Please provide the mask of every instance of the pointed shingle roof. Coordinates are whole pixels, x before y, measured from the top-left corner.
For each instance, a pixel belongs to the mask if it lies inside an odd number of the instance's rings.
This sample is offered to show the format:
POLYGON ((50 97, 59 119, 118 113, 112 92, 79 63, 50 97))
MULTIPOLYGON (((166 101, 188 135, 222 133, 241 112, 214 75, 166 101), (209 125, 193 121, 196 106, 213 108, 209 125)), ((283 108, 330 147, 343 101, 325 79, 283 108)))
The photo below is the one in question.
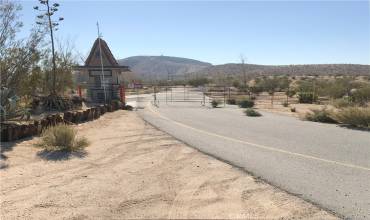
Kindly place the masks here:
POLYGON ((99 39, 100 41, 102 53, 107 59, 110 65, 108 66, 119 66, 118 62, 117 61, 114 57, 106 42, 102 39, 101 38, 97 38, 94 43, 91 50, 89 55, 85 62, 85 66, 94 66, 93 60, 94 58, 95 53, 98 51, 100 51, 99 46, 99 39))

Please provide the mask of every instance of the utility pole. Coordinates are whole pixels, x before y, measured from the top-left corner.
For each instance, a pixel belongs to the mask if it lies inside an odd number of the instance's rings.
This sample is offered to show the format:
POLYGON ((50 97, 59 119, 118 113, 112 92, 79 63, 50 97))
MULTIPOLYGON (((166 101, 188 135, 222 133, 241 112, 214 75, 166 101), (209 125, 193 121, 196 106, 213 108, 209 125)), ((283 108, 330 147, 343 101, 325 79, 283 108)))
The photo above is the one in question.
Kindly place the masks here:
MULTIPOLYGON (((102 55, 101 42, 101 35, 98 22, 97 23, 98 39, 99 46, 99 50, 101 65, 101 86, 103 87, 104 95, 104 102, 106 105, 106 98, 107 100, 106 93, 105 81, 104 74, 104 68, 102 55)), ((112 89, 113 91, 113 88, 112 89)))

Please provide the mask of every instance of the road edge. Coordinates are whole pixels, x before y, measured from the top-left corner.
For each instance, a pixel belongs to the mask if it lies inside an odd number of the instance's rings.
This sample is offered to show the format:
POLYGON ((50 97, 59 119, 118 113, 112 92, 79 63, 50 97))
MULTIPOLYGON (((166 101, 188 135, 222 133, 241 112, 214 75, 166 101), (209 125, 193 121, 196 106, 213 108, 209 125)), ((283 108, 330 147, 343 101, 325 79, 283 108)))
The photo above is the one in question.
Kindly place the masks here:
POLYGON ((281 187, 274 184, 262 177, 257 175, 243 167, 237 165, 233 163, 232 162, 211 154, 203 151, 192 145, 174 136, 163 130, 162 130, 157 126, 150 122, 142 116, 139 112, 144 110, 145 112, 145 106, 143 109, 137 110, 135 111, 138 116, 147 123, 153 127, 157 130, 158 130, 165 133, 181 143, 204 154, 213 158, 229 165, 251 176, 257 182, 262 182, 267 184, 292 196, 298 197, 304 201, 309 203, 317 207, 322 210, 327 212, 338 218, 342 219, 346 219, 346 217, 331 210, 321 205, 306 198, 302 197, 302 194, 300 194, 292 193, 281 187))

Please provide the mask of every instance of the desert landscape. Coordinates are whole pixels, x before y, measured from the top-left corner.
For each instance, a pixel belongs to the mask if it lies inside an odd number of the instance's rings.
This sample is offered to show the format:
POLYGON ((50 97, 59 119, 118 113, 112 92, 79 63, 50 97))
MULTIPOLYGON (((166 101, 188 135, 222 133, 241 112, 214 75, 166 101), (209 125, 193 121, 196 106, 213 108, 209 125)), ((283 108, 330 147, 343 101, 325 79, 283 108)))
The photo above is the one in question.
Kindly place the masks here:
POLYGON ((369 1, 116 1, 0 0, 0 123, 1 127, 0 176, 0 219, 321 219, 370 220, 370 52, 369 1))
POLYGON ((38 138, 15 143, 12 151, 5 153, 7 168, 1 170, 1 219, 7 219, 112 219, 155 218, 181 219, 188 218, 230 218, 234 219, 257 218, 261 219, 276 218, 333 219, 337 217, 301 199, 270 185, 259 179, 247 174, 242 170, 206 155, 186 145, 142 120, 136 113, 121 110, 112 113, 108 113, 97 120, 75 126, 80 134, 86 136, 92 143, 83 153, 64 154, 60 153, 46 153, 32 145, 38 138))

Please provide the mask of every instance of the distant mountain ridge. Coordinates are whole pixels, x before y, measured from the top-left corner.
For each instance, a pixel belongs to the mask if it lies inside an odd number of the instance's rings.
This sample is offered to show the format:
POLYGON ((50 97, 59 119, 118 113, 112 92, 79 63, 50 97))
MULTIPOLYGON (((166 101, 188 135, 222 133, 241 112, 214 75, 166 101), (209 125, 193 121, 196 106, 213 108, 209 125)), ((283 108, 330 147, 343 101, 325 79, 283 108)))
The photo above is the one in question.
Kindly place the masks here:
MULTIPOLYGON (((284 74, 293 75, 370 75, 370 65, 352 64, 316 64, 294 65, 267 65, 245 64, 244 68, 247 74, 268 75, 280 75, 284 74)), ((236 64, 232 63, 230 64, 216 65, 202 69, 203 70, 195 72, 192 74, 201 75, 206 75, 211 76, 215 74, 241 74, 243 70, 242 64, 236 64)))
MULTIPOLYGON (((178 57, 164 56, 134 56, 123 59, 117 61, 121 65, 129 66, 134 74, 142 78, 149 79, 167 79, 168 75, 178 76, 187 75, 195 75, 210 76, 220 74, 229 74, 234 75, 242 73, 242 65, 237 63, 232 63, 217 65, 192 59, 178 57)), ((370 65, 354 64, 314 64, 292 65, 268 65, 246 64, 244 67, 247 74, 268 75, 280 75, 284 74, 293 75, 370 75, 370 65)))
POLYGON ((166 79, 168 76, 168 74, 173 75, 182 75, 187 73, 196 72, 213 65, 210 63, 204 62, 192 59, 176 57, 166 56, 134 56, 118 60, 118 63, 121 65, 129 66, 133 72, 137 74, 141 77, 156 79, 166 79))

